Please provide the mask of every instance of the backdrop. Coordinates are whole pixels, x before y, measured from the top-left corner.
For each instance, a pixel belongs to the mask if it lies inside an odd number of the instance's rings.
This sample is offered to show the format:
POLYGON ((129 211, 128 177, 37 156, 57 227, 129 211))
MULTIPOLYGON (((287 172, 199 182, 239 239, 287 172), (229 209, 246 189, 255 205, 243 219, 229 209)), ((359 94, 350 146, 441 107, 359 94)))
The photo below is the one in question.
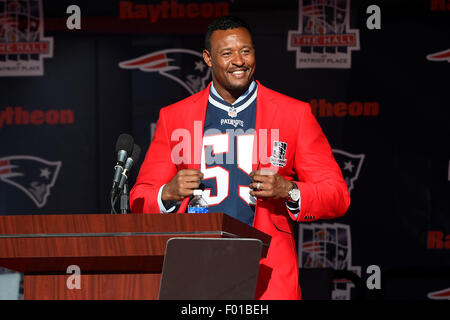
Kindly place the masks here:
MULTIPOLYGON (((352 203, 345 217, 334 220, 298 224, 295 230, 301 268, 328 268, 356 273, 362 281, 367 298, 400 299, 450 299, 450 167, 449 140, 450 2, 446 0, 389 1, 311 0, 265 1, 223 0, 166 0, 92 1, 0 0, 0 215, 23 214, 108 213, 110 189, 115 161, 115 142, 120 133, 130 133, 144 150, 148 149, 160 108, 186 97, 204 88, 211 80, 209 71, 202 61, 203 35, 207 25, 218 16, 234 14, 248 21, 252 28, 256 46, 257 66, 255 77, 267 87, 309 103, 329 141, 349 187, 352 203), (372 265, 378 266, 382 273, 381 289, 368 290, 366 281, 371 282, 372 265), (67 10, 70 5, 77 5, 80 10, 80 29, 70 29, 76 22, 76 11, 67 10)), ((354 295, 356 285, 347 279, 334 279, 333 299, 351 299, 354 295)), ((143 156, 133 169, 130 184, 134 183, 143 156)))

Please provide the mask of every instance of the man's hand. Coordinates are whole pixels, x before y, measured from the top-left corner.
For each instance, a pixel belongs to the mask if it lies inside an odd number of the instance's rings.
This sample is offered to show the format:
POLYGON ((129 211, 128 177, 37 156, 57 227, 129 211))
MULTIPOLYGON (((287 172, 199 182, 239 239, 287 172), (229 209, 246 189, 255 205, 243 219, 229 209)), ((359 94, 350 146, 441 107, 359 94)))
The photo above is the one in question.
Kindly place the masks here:
POLYGON ((199 170, 193 169, 185 169, 178 171, 176 175, 172 178, 170 182, 165 185, 162 191, 161 198, 164 201, 178 201, 182 200, 186 197, 193 195, 193 190, 199 188, 200 182, 203 178, 203 174, 199 170))
POLYGON ((251 187, 250 195, 260 198, 286 199, 290 198, 289 193, 292 187, 292 183, 284 178, 278 174, 271 171, 263 170, 258 170, 256 171, 252 171, 249 175, 253 182, 249 184, 250 189, 251 187))

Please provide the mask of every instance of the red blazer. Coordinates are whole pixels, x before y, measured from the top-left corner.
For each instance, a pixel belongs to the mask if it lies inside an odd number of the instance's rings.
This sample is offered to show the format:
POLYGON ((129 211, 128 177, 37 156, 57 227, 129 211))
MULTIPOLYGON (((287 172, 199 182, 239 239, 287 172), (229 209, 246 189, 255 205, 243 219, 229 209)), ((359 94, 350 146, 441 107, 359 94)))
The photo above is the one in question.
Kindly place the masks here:
MULTIPOLYGON (((298 281, 298 262, 291 220, 300 221, 310 221, 335 218, 344 215, 350 203, 349 192, 340 169, 333 156, 330 146, 308 104, 286 96, 266 88, 258 82, 257 105, 255 128, 256 137, 253 149, 253 170, 264 168, 274 170, 285 178, 296 183, 301 193, 301 210, 296 217, 286 207, 284 200, 268 200, 258 199, 255 210, 254 227, 272 236, 271 244, 266 257, 261 259, 257 286, 256 299, 301 299, 301 293, 298 281), (273 166, 268 159, 272 154, 273 141, 281 141, 287 143, 285 158, 286 164, 282 167, 273 166), (278 129, 277 133, 270 129, 278 129)), ((168 183, 178 170, 192 168, 200 170, 200 160, 204 122, 209 94, 209 85, 206 89, 181 101, 161 109, 154 136, 138 175, 136 183, 130 193, 130 205, 133 213, 160 213, 157 200, 158 192, 162 185, 168 183), (175 163, 171 157, 172 149, 184 159, 175 163), (181 142, 188 147, 180 151, 181 142), (190 138, 186 139, 186 133, 190 133, 190 138), (171 137, 175 129, 177 134, 171 137)), ((185 212, 188 201, 186 197, 177 212, 185 212)))

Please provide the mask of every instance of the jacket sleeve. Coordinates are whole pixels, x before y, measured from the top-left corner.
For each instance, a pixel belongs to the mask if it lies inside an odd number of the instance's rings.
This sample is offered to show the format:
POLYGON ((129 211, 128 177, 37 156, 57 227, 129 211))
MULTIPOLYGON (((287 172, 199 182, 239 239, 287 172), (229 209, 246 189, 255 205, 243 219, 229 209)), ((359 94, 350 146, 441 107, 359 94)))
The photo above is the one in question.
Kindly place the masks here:
POLYGON ((347 185, 343 178, 342 172, 335 160, 330 146, 319 124, 312 113, 308 104, 299 118, 297 144, 294 159, 294 169, 298 177, 299 181, 294 181, 299 188, 301 197, 300 211, 296 216, 289 210, 287 210, 292 219, 299 221, 312 221, 320 219, 330 219, 339 217, 344 215, 350 204, 350 198, 347 185))
POLYGON ((167 127, 165 119, 164 109, 161 109, 153 139, 142 164, 135 184, 130 192, 130 205, 132 213, 160 213, 160 209, 158 203, 158 193, 161 186, 170 181, 177 171, 177 169, 171 158, 170 138, 167 133, 167 127))

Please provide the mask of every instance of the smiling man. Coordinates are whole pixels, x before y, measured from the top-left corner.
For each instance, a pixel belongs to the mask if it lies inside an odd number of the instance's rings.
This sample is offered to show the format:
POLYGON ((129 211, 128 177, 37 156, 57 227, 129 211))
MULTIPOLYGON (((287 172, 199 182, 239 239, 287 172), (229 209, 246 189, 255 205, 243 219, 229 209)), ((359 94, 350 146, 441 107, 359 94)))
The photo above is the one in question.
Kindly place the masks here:
POLYGON ((213 81, 218 94, 229 104, 233 104, 249 87, 253 79, 256 63, 254 46, 250 32, 246 27, 241 27, 223 30, 219 29, 213 23, 207 31, 205 42, 205 48, 203 52, 205 63, 212 69, 213 81))
POLYGON ((273 237, 267 255, 261 259, 255 299, 301 299, 301 292, 298 281, 298 263, 293 233, 292 221, 310 221, 340 217, 347 211, 350 201, 348 189, 328 142, 312 113, 309 105, 271 90, 254 80, 256 62, 254 45, 250 27, 240 19, 228 16, 217 19, 209 25, 205 37, 204 62, 211 68, 213 81, 205 90, 161 110, 154 137, 130 195, 132 211, 138 213, 151 213, 186 212, 187 205, 195 189, 202 188, 209 207, 209 212, 223 212, 273 237))

